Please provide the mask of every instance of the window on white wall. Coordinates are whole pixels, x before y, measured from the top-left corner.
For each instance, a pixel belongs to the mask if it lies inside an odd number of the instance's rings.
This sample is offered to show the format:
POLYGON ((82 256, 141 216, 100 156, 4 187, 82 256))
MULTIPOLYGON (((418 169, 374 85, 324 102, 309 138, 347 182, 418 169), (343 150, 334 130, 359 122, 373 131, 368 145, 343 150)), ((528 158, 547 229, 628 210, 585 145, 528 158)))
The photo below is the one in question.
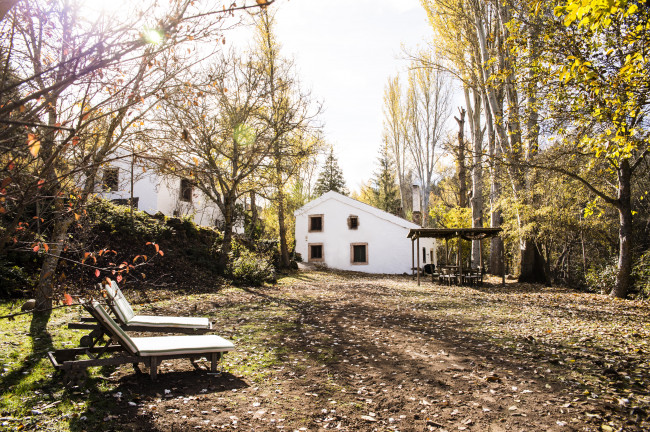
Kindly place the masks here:
POLYGON ((319 215, 309 215, 309 220, 308 231, 311 232, 322 232, 323 230, 323 215, 321 214, 319 215))
POLYGON ((115 191, 119 189, 119 168, 114 168, 113 167, 104 169, 103 178, 103 191, 115 191))
POLYGON ((180 184, 180 195, 179 197, 181 201, 190 202, 192 201, 193 187, 189 180, 187 179, 181 179, 180 184))
POLYGON ((308 260, 310 262, 322 262, 324 259, 324 254, 323 245, 324 244, 321 243, 317 244, 309 244, 308 247, 308 251, 309 255, 308 260))
POLYGON ((358 216, 352 215, 351 214, 348 218, 348 225, 349 229, 354 230, 356 230, 357 229, 359 225, 358 216))
POLYGON ((353 243, 350 248, 351 260, 351 264, 356 265, 363 265, 368 264, 368 243, 353 243))

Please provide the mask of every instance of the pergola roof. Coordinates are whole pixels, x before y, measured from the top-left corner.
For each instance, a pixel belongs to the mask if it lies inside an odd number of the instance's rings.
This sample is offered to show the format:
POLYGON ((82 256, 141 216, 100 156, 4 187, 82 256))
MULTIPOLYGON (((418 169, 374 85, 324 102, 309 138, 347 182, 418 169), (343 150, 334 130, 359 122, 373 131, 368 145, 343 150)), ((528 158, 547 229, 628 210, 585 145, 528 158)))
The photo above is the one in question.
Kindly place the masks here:
POLYGON ((416 229, 410 229, 407 238, 415 239, 420 238, 441 238, 446 239, 459 237, 468 240, 477 240, 497 236, 503 230, 500 228, 418 228, 416 229))

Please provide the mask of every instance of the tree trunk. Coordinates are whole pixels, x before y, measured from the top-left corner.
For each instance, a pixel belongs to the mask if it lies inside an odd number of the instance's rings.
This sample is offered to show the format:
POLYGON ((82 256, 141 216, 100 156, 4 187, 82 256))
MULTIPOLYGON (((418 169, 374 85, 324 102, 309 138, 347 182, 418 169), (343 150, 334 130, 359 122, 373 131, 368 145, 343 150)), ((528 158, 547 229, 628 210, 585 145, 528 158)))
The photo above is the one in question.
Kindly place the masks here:
MULTIPOLYGON (((502 221, 502 215, 498 205, 501 189, 499 178, 499 172, 500 146, 496 146, 496 139, 493 124, 492 112, 486 94, 483 98, 486 117, 486 126, 488 134, 488 149, 490 161, 490 225, 493 229, 501 227, 502 221)), ((490 251, 489 272, 493 275, 502 275, 504 271, 503 252, 503 242, 502 237, 491 237, 490 244, 490 251)))
POLYGON ((278 206, 278 222, 279 226, 280 248, 280 268, 289 268, 290 264, 290 259, 288 247, 287 242, 287 233, 285 221, 285 204, 284 193, 280 187, 278 190, 277 202, 278 206))
MULTIPOLYGON (((472 141, 472 168, 471 172, 472 184, 472 192, 470 202, 472 213, 472 228, 483 228, 483 223, 482 163, 483 141, 483 132, 480 125, 481 103, 481 94, 476 90, 472 90, 474 102, 473 107, 470 102, 468 89, 465 89, 465 97, 468 108, 468 117, 472 141)), ((473 240, 471 251, 471 266, 475 268, 481 266, 481 240, 473 240)))
POLYGON ((36 310, 33 316, 45 317, 49 317, 51 307, 53 306, 54 288, 54 278, 60 257, 64 249, 67 239, 68 230, 74 219, 69 217, 65 217, 55 223, 52 235, 52 241, 49 245, 49 252, 45 257, 41 270, 39 281, 35 294, 36 306, 36 310))
POLYGON ((224 220, 223 229, 223 240, 221 250, 221 254, 218 259, 217 266, 219 273, 223 274, 227 270, 230 259, 230 253, 232 249, 232 243, 234 219, 234 206, 235 200, 229 196, 223 196, 223 216, 224 220))
POLYGON ((618 269, 615 286, 611 292, 611 297, 626 298, 631 282, 631 276, 633 256, 632 255, 633 231, 633 222, 631 202, 631 177, 632 171, 628 159, 624 159, 621 164, 618 170, 618 195, 617 206, 619 213, 619 254, 618 269))
POLYGON ((462 208, 467 208, 467 189, 465 157, 464 128, 466 110, 460 107, 459 112, 460 118, 454 117, 458 124, 459 129, 458 134, 457 168, 457 172, 459 183, 459 189, 458 204, 462 208))
POLYGON ((250 192, 251 212, 251 226, 254 232, 255 228, 256 229, 259 219, 259 217, 256 202, 256 193, 253 191, 250 192))
POLYGON ((524 239, 520 253, 520 274, 518 280, 519 282, 538 283, 547 283, 547 279, 545 271, 545 260, 538 247, 537 243, 531 239, 524 239))

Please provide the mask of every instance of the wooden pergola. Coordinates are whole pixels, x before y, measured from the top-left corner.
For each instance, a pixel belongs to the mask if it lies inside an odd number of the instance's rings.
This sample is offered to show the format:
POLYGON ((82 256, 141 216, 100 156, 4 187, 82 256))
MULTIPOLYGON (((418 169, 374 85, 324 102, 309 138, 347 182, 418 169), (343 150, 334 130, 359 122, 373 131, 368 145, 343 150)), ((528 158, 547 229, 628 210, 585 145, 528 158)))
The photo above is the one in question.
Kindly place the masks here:
MULTIPOLYGON (((477 240, 481 240, 499 235, 502 230, 501 228, 419 228, 410 230, 407 236, 412 242, 412 267, 413 271, 417 271, 417 282, 420 286, 420 247, 419 238, 428 238, 445 239, 447 246, 447 257, 448 255, 448 240, 452 238, 458 238, 470 241, 477 240)), ((457 264, 462 275, 461 244, 459 241, 458 247, 457 260, 457 264)), ((482 252, 480 256, 480 267, 483 268, 482 252)), ((505 271, 501 278, 505 284, 505 271)), ((479 243, 482 251, 482 243, 479 243)))

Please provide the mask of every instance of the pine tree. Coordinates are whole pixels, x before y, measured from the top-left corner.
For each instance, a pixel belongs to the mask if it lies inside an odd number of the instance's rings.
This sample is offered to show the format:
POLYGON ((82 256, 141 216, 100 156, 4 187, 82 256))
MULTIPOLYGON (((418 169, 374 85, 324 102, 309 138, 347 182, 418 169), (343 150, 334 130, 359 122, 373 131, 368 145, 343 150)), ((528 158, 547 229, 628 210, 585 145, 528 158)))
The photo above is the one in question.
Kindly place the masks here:
POLYGON ((380 209, 393 214, 397 214, 401 203, 399 191, 396 180, 395 172, 393 171, 387 142, 380 150, 380 155, 378 159, 379 169, 376 173, 372 181, 372 205, 380 209))
POLYGON ((323 168, 322 168, 314 190, 316 196, 319 196, 327 192, 332 191, 347 195, 348 193, 342 171, 339 166, 338 161, 334 155, 333 149, 331 146, 330 152, 325 161, 323 168))

